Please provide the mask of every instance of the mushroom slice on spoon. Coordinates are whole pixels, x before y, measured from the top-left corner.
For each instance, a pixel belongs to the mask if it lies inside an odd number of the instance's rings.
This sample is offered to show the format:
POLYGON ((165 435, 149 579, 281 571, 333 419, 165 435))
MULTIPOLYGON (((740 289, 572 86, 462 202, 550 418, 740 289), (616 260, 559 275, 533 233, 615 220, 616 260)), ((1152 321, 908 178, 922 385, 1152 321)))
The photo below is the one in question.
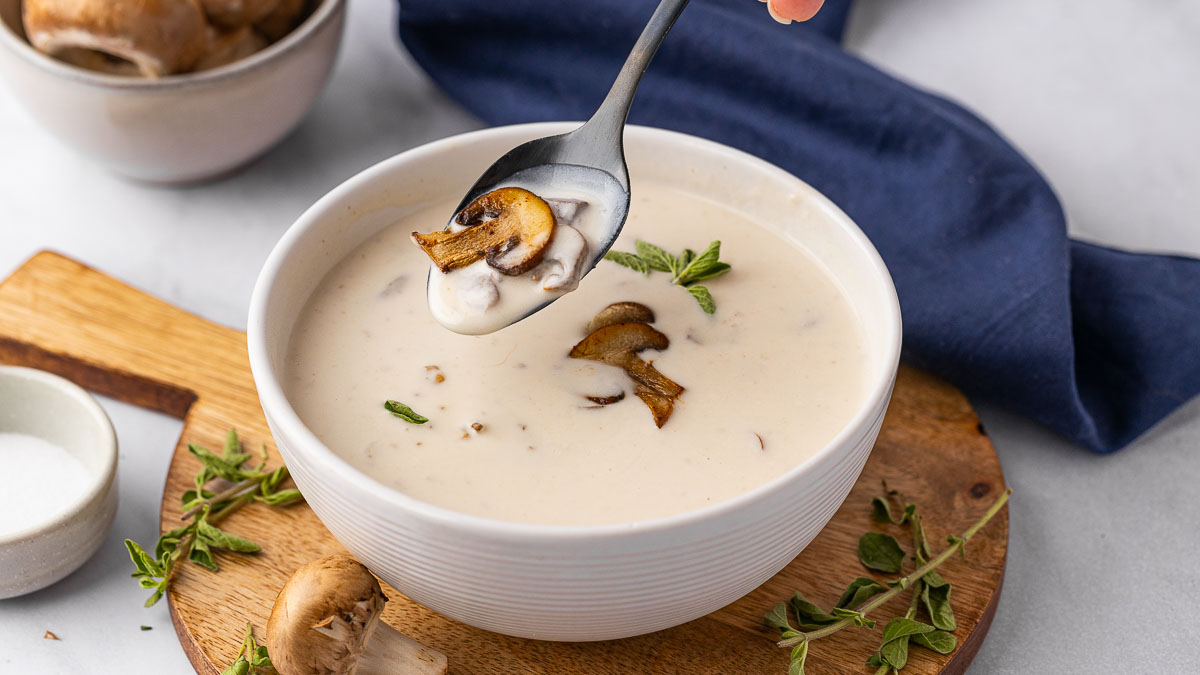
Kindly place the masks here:
POLYGON ((488 265, 504 274, 515 276, 529 271, 539 263, 554 234, 555 218, 550 206, 542 199, 527 189, 508 187, 486 193, 469 204, 456 217, 457 224, 467 228, 456 231, 446 230, 423 234, 414 232, 411 237, 433 261, 441 272, 448 273, 486 258, 488 265))
POLYGON ((378 582, 365 566, 349 556, 337 555, 313 561, 299 568, 282 588, 273 607, 267 626, 270 653, 273 664, 281 675, 309 675, 316 673, 335 675, 375 675, 392 674, 437 675, 447 672, 447 660, 443 654, 426 647, 382 622, 380 618, 387 600, 378 582))

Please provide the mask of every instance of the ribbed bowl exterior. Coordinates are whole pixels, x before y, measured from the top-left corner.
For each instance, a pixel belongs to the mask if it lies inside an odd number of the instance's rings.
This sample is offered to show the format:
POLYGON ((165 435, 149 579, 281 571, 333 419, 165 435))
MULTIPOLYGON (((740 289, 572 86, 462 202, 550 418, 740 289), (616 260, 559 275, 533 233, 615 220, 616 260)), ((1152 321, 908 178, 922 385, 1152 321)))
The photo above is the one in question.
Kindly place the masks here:
POLYGON ((885 411, 881 405, 869 422, 838 451, 824 454, 815 465, 761 498, 708 519, 700 519, 675 527, 593 538, 562 537, 481 536, 474 528, 464 528, 414 512, 397 513, 394 504, 364 492, 340 473, 323 473, 268 415, 278 447, 297 484, 320 519, 349 551, 400 592, 441 614, 486 630, 533 639, 572 641, 616 639, 665 629, 701 617, 742 597, 782 569, 819 533, 846 497, 862 469, 877 436, 885 411))
POLYGON ((818 226, 792 225, 783 235, 801 239, 831 270, 866 324, 873 361, 868 395, 852 422, 829 444, 801 465, 763 487, 700 510, 644 522, 582 527, 517 524, 460 514, 415 500, 385 486, 342 461, 306 428, 287 401, 276 374, 296 315, 320 277, 365 237, 401 217, 405 204, 470 183, 482 168, 477 163, 529 139, 566 131, 571 125, 554 123, 492 129, 439 141, 405 153, 363 172, 324 197, 298 220, 269 257, 255 290, 248 327, 251 364, 267 419, 284 460, 311 507, 338 540, 383 580, 414 600, 446 616, 494 632, 542 640, 581 641, 616 639, 665 629, 708 614, 742 597, 782 569, 819 533, 844 500, 861 471, 879 431, 895 379, 900 339, 899 309, 889 275, 874 249, 848 218, 811 187, 765 162, 709 141, 655 129, 630 127, 625 134, 632 175, 672 180, 741 185, 735 208, 758 209, 761 222, 785 219, 799 208, 821 213, 818 226))

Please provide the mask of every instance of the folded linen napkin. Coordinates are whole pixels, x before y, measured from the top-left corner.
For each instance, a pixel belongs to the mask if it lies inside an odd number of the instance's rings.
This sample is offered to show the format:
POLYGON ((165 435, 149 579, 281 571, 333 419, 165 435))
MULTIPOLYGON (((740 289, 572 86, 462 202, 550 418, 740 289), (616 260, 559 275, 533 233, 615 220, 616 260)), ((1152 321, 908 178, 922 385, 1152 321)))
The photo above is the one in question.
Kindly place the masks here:
MULTIPOLYGON (((904 359, 949 379, 972 395, 987 397, 1040 422, 1095 452, 1122 448, 1200 390, 1200 261, 1181 257, 1131 254, 1068 239, 1061 205, 1040 173, 988 125, 956 103, 904 84, 842 50, 838 44, 849 5, 846 0, 831 0, 812 23, 778 26, 759 3, 748 0, 693 0, 666 40, 646 76, 632 110, 630 122, 673 129, 716 140, 764 158, 806 180, 845 210, 875 243, 895 279, 904 318, 904 359)), ((586 118, 599 103, 656 3, 652 0, 505 0, 402 0, 400 34, 409 51, 437 83, 472 112, 491 124, 586 118)))

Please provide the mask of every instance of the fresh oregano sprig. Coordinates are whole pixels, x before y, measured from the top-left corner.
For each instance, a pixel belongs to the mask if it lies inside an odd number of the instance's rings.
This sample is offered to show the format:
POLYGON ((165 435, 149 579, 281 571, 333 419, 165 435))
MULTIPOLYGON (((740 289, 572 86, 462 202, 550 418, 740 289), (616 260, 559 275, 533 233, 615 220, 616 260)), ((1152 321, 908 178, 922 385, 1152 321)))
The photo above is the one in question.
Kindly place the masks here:
POLYGON ((181 497, 183 513, 181 520, 191 519, 191 523, 162 533, 152 555, 131 539, 126 539, 125 544, 135 568, 132 574, 142 588, 153 590, 144 606, 150 607, 159 601, 169 586, 181 558, 215 572, 220 571, 213 554, 215 549, 246 553, 256 553, 261 549, 256 543, 216 528, 216 524, 247 503, 258 501, 274 506, 295 502, 303 498, 298 489, 278 489, 288 476, 286 467, 266 470, 266 453, 264 445, 259 448, 259 461, 253 468, 244 465, 253 455, 245 452, 235 430, 231 429, 227 434, 222 454, 218 455, 198 445, 189 444, 188 449, 202 464, 202 469, 194 478, 195 488, 184 492, 181 497), (218 491, 207 489, 218 480, 225 486, 218 491))
MULTIPOLYGON (((951 632, 956 626, 949 601, 950 586, 935 570, 957 552, 965 556, 965 544, 1002 509, 1011 494, 1009 489, 1003 492, 978 521, 959 536, 948 536, 949 546, 935 556, 931 555, 921 519, 913 505, 907 503, 899 519, 893 518, 886 498, 876 498, 872 503, 877 520, 897 524, 910 524, 912 528, 917 569, 908 575, 883 584, 864 576, 853 580, 830 613, 826 613, 797 592, 788 603, 780 603, 764 616, 764 623, 780 631, 779 647, 792 649, 788 675, 803 675, 810 642, 833 634, 851 625, 873 628, 875 622, 865 617, 905 590, 913 590, 909 607, 904 616, 891 619, 884 627, 880 649, 866 661, 881 675, 902 669, 907 662, 908 648, 913 643, 943 654, 951 653, 958 644, 951 632), (923 603, 933 625, 923 623, 914 619, 923 603), (789 608, 799 623, 795 628, 790 624, 789 608)), ((878 569, 874 564, 890 566, 899 543, 889 536, 891 544, 880 544, 878 538, 865 535, 859 544, 859 557, 864 566, 878 569)))
POLYGON ((686 249, 678 256, 672 255, 660 247, 637 239, 635 243, 637 253, 610 251, 605 254, 604 258, 649 276, 651 270, 670 274, 672 283, 685 288, 707 314, 715 313, 716 305, 710 291, 698 282, 715 278, 730 271, 731 265, 719 261, 721 241, 714 241, 698 255, 691 249, 686 249))
POLYGON ((245 636, 233 663, 220 675, 276 675, 276 671, 270 659, 266 645, 258 645, 253 636, 252 624, 247 623, 245 636))

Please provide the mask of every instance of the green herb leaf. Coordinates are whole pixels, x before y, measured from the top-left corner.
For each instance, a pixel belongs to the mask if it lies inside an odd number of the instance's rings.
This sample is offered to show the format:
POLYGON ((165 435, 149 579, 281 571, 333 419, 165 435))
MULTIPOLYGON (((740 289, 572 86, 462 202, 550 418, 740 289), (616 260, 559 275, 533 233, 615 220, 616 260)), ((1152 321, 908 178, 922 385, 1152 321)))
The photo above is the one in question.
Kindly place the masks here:
POLYGON ((801 593, 796 592, 790 601, 790 605, 802 628, 813 626, 826 625, 837 621, 837 617, 824 612, 821 608, 807 600, 801 593))
POLYGON ((226 435, 223 448, 223 457, 228 460, 235 455, 240 453, 241 447, 237 432, 235 428, 230 428, 226 435))
POLYGON ((676 275, 676 283, 686 284, 690 281, 698 280, 700 275, 710 270, 712 266, 718 264, 721 242, 713 241, 700 255, 689 261, 688 265, 676 275))
POLYGON ((265 646, 258 645, 254 639, 252 625, 247 623, 246 633, 239 650, 235 656, 235 660, 221 675, 260 675, 258 668, 262 668, 261 675, 276 674, 265 646))
POLYGON ((870 569, 888 573, 896 573, 900 571, 904 555, 903 551, 894 537, 883 533, 869 532, 860 537, 858 548, 858 556, 863 565, 870 569))
POLYGON ((166 586, 165 585, 166 581, 165 579, 158 584, 155 591, 147 600, 143 606, 148 608, 156 604, 164 594, 166 586))
POLYGON ((906 636, 931 632, 936 629, 934 627, 906 617, 897 617, 890 620, 883 630, 882 641, 886 643, 906 636))
POLYGON ((409 406, 394 400, 387 400, 384 405, 385 409, 394 415, 410 423, 417 424, 423 424, 429 421, 427 418, 415 412, 409 406))
POLYGON ((273 668, 273 665, 269 657, 266 646, 256 646, 250 659, 251 665, 256 668, 273 668))
POLYGON ((251 666, 247 660, 243 657, 239 656, 221 675, 248 675, 251 666))
POLYGON ((906 504, 904 510, 899 518, 893 518, 891 511, 890 506, 886 498, 880 497, 875 497, 872 502, 874 517, 877 522, 901 525, 913 518, 916 506, 912 504, 906 504))
POLYGON ((793 648, 790 657, 788 675, 804 675, 804 671, 805 663, 808 651, 808 641, 805 640, 793 648))
POLYGON ((895 669, 899 670, 906 666, 909 642, 910 637, 905 637, 887 642, 881 646, 879 653, 883 662, 895 669))
POLYGON ((188 449, 203 465, 209 472, 218 477, 234 482, 244 480, 243 471, 238 464, 233 464, 202 447, 195 444, 189 444, 188 449))
POLYGON ((883 662, 898 670, 904 667, 907 661, 909 641, 911 636, 930 632, 935 629, 931 626, 904 617, 897 617, 888 622, 883 631, 883 643, 879 652, 883 662))
POLYGON ((213 572, 219 572, 219 568, 215 561, 211 550, 207 542, 201 539, 194 539, 188 553, 188 560, 203 567, 213 572))
POLYGON ((635 254, 631 253, 609 250, 603 258, 634 270, 648 276, 651 270, 648 264, 635 254))
POLYGON ((715 301, 710 292, 705 286, 699 285, 692 285, 686 289, 697 301, 704 312, 711 315, 715 313, 716 309, 715 301))
POLYGON ((915 643, 921 646, 932 650, 940 654, 948 654, 952 652, 957 645, 957 641, 954 635, 942 630, 936 630, 925 633, 913 635, 911 639, 915 643))
POLYGON ((930 571, 921 579, 927 586, 936 587, 949 586, 949 582, 942 577, 935 571, 930 571))
POLYGON ((772 610, 765 615, 763 620, 765 625, 778 629, 781 631, 790 630, 791 628, 788 618, 787 605, 781 602, 776 605, 772 610))
POLYGON ((179 542, 186 536, 194 532, 195 526, 193 522, 193 524, 174 529, 166 532, 161 535, 155 549, 155 554, 160 562, 160 567, 165 569, 166 565, 161 563, 169 554, 174 552, 179 542))
POLYGON ((691 249, 685 248, 682 253, 677 259, 677 263, 676 268, 680 270, 686 269, 689 264, 695 259, 695 252, 691 249))
POLYGON ((702 310, 709 314, 715 313, 716 307, 715 301, 707 288, 697 285, 698 282, 718 277, 730 271, 731 265, 719 261, 721 241, 714 241, 699 255, 690 249, 685 248, 680 256, 673 256, 662 248, 639 239, 636 243, 637 254, 610 250, 605 254, 604 258, 648 275, 651 270, 665 272, 671 275, 673 284, 685 287, 701 306, 702 310))
POLYGON ((673 273, 673 266, 676 262, 674 257, 661 248, 647 242, 636 240, 635 245, 638 255, 651 269, 663 272, 673 273))
POLYGON ((883 661, 879 653, 877 652, 869 657, 866 661, 866 665, 877 668, 883 665, 883 661))
POLYGON ((731 266, 727 263, 717 262, 702 272, 693 274, 687 277, 685 281, 681 285, 688 286, 697 282, 712 279, 723 275, 731 270, 731 266))
POLYGON ((933 556, 927 539, 925 535, 923 521, 921 516, 915 514, 910 517, 916 551, 916 557, 918 564, 924 564, 927 560, 933 556))
MULTIPOLYGON (((951 585, 938 575, 937 579, 940 583, 936 585, 926 577, 926 584, 921 594, 921 600, 929 614, 931 621, 936 628, 947 631, 955 631, 957 626, 950 600, 951 585)), ((937 574, 932 572, 927 577, 937 574)))
POLYGON ((141 632, 142 631, 148 631, 152 630, 152 626, 142 625, 140 627, 141 632))
POLYGON ((256 553, 262 549, 259 545, 249 540, 221 530, 210 524, 205 520, 200 520, 198 532, 201 539, 219 548, 237 552, 256 553))
POLYGON ((272 505, 280 505, 303 499, 303 496, 298 489, 288 489, 276 492, 264 496, 255 496, 256 500, 272 505))
POLYGON ((855 609, 876 595, 887 591, 887 587, 873 579, 864 577, 858 577, 849 585, 837 602, 835 606, 841 608, 855 609))
POLYGON ((162 576, 164 572, 157 560, 151 557, 141 546, 129 539, 125 539, 125 544, 136 570, 134 576, 141 575, 155 577, 162 576))
POLYGON ((897 522, 892 518, 890 507, 887 501, 881 497, 876 497, 872 499, 873 514, 875 522, 884 523, 893 523, 897 522))

